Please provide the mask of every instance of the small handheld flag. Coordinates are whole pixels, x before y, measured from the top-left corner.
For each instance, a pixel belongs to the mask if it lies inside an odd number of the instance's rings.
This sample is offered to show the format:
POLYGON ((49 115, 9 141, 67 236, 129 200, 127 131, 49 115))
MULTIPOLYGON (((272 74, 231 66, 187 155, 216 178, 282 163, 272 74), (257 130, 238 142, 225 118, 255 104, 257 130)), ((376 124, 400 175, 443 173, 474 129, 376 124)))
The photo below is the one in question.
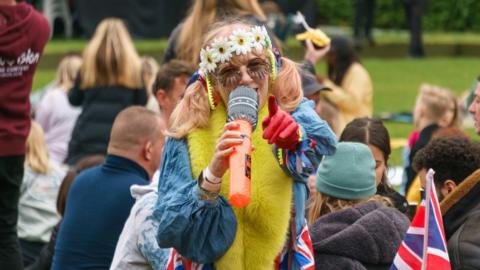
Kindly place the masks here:
POLYGON ((398 251, 390 270, 432 270, 436 269, 449 270, 451 269, 442 219, 438 199, 433 180, 434 171, 430 169, 427 174, 426 181, 426 198, 422 200, 421 205, 414 218, 398 251))

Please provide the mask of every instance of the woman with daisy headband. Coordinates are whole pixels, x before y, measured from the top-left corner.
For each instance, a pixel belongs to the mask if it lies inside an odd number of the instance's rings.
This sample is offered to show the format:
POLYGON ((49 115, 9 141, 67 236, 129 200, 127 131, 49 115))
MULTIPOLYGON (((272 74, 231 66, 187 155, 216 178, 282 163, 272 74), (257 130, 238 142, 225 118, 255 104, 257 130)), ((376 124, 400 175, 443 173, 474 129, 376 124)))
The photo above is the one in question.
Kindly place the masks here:
POLYGON ((313 255, 305 220, 305 203, 308 195, 307 180, 323 155, 330 155, 335 151, 336 141, 335 136, 324 120, 319 119, 313 108, 313 102, 303 99, 300 76, 294 62, 275 53, 265 28, 237 21, 217 23, 207 34, 201 52, 200 68, 186 91, 184 97, 170 117, 169 138, 165 144, 160 172, 159 197, 153 217, 160 223, 157 237, 160 247, 173 247, 169 269, 182 264, 208 269, 309 269, 313 264, 313 255), (241 208, 232 207, 227 199, 229 183, 228 162, 229 155, 243 142, 243 134, 234 130, 239 126, 234 122, 225 123, 229 92, 239 86, 244 86, 254 89, 258 96, 258 120, 262 122, 263 129, 257 128, 250 136, 255 149, 251 157, 251 200, 247 207, 241 208))

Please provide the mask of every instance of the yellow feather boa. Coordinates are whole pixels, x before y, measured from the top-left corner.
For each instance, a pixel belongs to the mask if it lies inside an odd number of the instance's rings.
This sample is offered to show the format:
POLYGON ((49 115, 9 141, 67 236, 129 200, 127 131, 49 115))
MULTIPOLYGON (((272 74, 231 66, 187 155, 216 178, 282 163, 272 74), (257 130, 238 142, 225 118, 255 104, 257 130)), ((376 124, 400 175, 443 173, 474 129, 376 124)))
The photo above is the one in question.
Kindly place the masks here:
MULTIPOLYGON (((252 136, 255 149, 252 155, 251 168, 251 202, 246 208, 234 208, 238 225, 234 241, 226 253, 215 263, 216 269, 273 269, 275 259, 283 249, 285 243, 291 215, 292 193, 292 180, 282 170, 276 160, 271 147, 262 137, 262 129, 259 125, 252 136)), ((212 111, 208 127, 203 129, 196 129, 188 135, 188 142, 193 175, 199 175, 201 171, 208 166, 214 151, 217 138, 220 136, 225 124, 226 112, 224 105, 220 102, 216 110, 212 111)), ((221 194, 228 199, 229 171, 223 177, 221 194)), ((269 113, 266 105, 259 113, 259 123, 269 113)))

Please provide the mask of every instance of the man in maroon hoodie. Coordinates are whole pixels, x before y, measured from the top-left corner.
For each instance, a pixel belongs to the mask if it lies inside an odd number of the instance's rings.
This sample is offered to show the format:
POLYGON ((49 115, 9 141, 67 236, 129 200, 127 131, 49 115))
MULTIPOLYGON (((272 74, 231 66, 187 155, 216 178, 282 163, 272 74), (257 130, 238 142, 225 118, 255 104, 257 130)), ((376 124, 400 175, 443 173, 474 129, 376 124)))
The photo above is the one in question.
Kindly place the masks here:
POLYGON ((30 129, 30 110, 29 95, 31 90, 33 76, 45 45, 49 37, 49 26, 46 19, 29 5, 24 3, 18 3, 14 0, 0 0, 0 269, 22 269, 22 264, 16 230, 18 211, 18 203, 20 187, 23 175, 23 169, 25 153, 25 142, 30 129))

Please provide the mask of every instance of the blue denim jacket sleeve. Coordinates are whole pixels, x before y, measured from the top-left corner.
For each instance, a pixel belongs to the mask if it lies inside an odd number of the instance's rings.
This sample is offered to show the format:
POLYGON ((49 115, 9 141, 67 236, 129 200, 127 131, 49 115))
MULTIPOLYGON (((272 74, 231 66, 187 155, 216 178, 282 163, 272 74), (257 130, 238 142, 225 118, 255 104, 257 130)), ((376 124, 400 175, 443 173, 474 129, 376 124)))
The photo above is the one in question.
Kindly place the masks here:
POLYGON ((322 120, 318 115, 314 109, 314 102, 310 100, 304 98, 299 106, 292 114, 293 117, 298 124, 303 128, 304 134, 305 139, 311 139, 316 141, 316 146, 312 150, 316 152, 321 155, 331 155, 335 153, 336 149, 337 141, 336 136, 329 126, 326 121, 322 120))
POLYGON ((320 162, 324 155, 331 155, 335 153, 337 141, 336 136, 326 122, 320 118, 314 109, 314 102, 306 99, 304 99, 296 110, 292 112, 292 117, 300 126, 302 137, 297 149, 293 151, 283 149, 279 149, 274 146, 274 151, 278 156, 280 164, 295 181, 307 183, 309 176, 315 172, 320 162))
POLYGON ((168 138, 163 151, 162 163, 160 167, 159 196, 154 212, 154 216, 159 222, 157 240, 161 248, 173 247, 184 257, 195 262, 204 264, 214 262, 225 253, 232 243, 236 233, 237 223, 233 210, 227 201, 220 195, 216 201, 211 202, 200 199, 197 183, 191 175, 191 167, 186 139, 178 139, 168 138))

